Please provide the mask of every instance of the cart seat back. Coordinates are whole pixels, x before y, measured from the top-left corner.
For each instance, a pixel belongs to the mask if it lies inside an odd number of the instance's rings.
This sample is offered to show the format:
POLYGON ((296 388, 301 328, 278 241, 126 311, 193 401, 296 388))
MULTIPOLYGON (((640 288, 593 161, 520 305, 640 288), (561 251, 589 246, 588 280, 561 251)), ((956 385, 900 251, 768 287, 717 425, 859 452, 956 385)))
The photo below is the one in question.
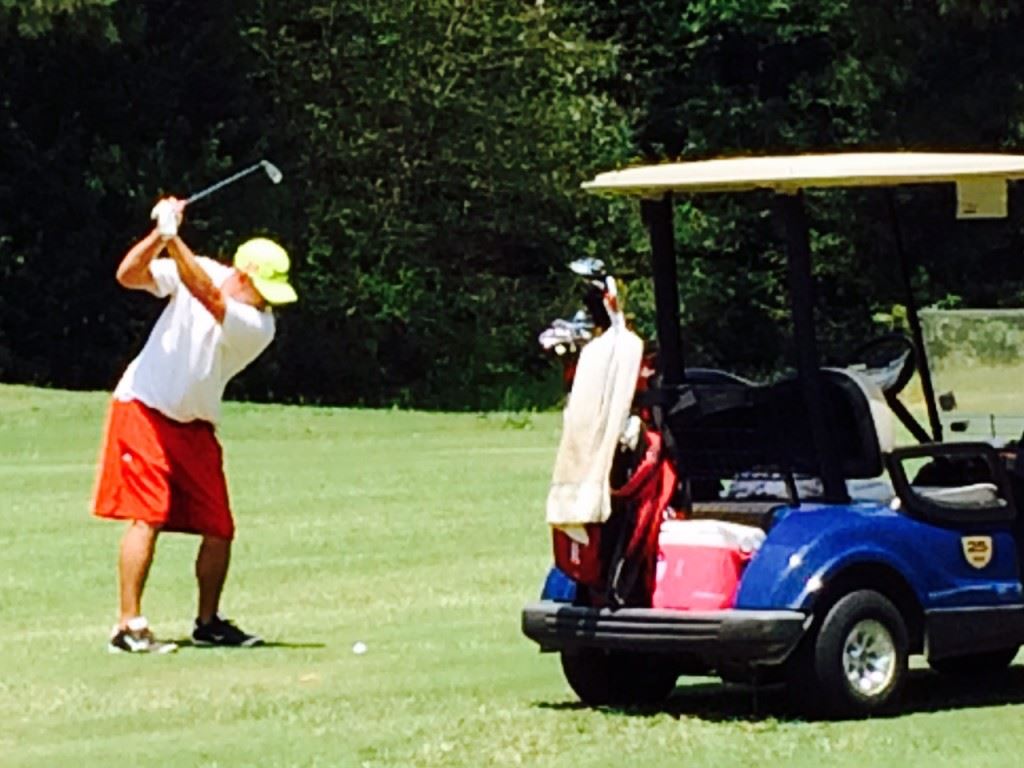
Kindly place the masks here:
MULTIPOLYGON (((721 372, 702 371, 691 379, 687 371, 688 391, 692 393, 695 406, 670 409, 668 423, 678 445, 683 472, 689 476, 728 478, 738 473, 754 471, 788 473, 816 476, 820 471, 819 453, 813 439, 800 381, 794 376, 770 385, 758 385, 721 372)), ((862 375, 845 369, 825 368, 821 374, 826 425, 844 478, 853 479, 875 478, 883 473, 882 455, 893 448, 893 417, 878 386, 862 375)))

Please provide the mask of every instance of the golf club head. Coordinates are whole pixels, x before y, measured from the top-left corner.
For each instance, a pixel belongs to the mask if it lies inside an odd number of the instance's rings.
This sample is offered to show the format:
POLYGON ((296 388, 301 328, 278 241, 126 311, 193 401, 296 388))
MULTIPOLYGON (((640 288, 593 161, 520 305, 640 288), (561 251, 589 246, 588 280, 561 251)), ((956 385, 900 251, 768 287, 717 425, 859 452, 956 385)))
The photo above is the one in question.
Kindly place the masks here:
POLYGON ((272 182, 272 183, 277 184, 281 182, 283 178, 282 172, 273 164, 266 160, 261 160, 260 163, 263 168, 272 182))

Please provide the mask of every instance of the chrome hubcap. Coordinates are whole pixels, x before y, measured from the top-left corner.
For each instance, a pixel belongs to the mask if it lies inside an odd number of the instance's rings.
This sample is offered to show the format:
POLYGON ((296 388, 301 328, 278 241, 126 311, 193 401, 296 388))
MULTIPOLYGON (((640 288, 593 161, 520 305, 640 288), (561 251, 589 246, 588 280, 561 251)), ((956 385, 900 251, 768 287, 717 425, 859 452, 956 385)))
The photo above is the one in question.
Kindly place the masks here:
POLYGON ((857 623, 849 633, 843 647, 843 666, 845 674, 852 688, 863 696, 869 697, 877 695, 888 687, 896 673, 896 650, 891 634, 883 624, 873 619, 866 619, 857 623))

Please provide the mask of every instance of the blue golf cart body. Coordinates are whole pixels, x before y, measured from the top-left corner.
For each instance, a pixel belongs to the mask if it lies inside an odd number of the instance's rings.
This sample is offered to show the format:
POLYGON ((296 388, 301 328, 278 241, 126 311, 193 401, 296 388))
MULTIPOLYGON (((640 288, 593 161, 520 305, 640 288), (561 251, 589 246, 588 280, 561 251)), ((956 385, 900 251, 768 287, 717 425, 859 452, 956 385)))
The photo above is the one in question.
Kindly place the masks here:
MULTIPOLYGON (((1024 606, 1024 597, 1014 534, 1006 525, 975 526, 970 529, 992 536, 992 560, 982 571, 968 564, 962 550, 961 532, 915 520, 876 502, 845 505, 806 504, 799 509, 780 508, 765 543, 746 568, 736 596, 735 608, 742 610, 780 609, 810 613, 815 600, 814 586, 831 582, 844 571, 874 569, 901 579, 924 612, 982 609, 1024 606)), ((555 567, 551 567, 540 594, 542 600, 572 604, 576 596, 576 582, 555 567)))

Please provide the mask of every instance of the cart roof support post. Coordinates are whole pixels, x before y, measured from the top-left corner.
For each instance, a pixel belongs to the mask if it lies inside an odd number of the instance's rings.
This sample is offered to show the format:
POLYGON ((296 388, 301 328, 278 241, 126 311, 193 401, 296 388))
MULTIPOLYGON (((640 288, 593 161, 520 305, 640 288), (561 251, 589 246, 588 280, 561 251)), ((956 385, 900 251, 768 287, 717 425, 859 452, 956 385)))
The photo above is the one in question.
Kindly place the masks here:
POLYGON ((849 498, 830 431, 826 423, 824 394, 821 382, 820 365, 815 333, 814 316, 814 291, 811 264, 808 225, 801 192, 776 194, 777 210, 784 223, 787 243, 789 279, 795 342, 797 353, 797 371, 814 443, 818 456, 825 501, 831 503, 848 503, 849 498))
POLYGON ((680 306, 676 258, 674 245, 673 200, 671 193, 665 193, 658 199, 646 199, 641 202, 643 219, 648 229, 652 250, 652 264, 654 276, 656 315, 656 325, 658 341, 658 365, 662 386, 669 388, 675 387, 683 381, 684 371, 683 353, 680 330, 680 306))
POLYGON ((917 369, 921 383, 932 433, 932 440, 942 443, 943 431, 936 403, 936 399, 923 337, 923 333, 912 281, 912 267, 909 255, 905 248, 896 207, 895 196, 891 189, 886 189, 886 196, 900 267, 900 273, 904 291, 908 320, 915 348, 917 369))

